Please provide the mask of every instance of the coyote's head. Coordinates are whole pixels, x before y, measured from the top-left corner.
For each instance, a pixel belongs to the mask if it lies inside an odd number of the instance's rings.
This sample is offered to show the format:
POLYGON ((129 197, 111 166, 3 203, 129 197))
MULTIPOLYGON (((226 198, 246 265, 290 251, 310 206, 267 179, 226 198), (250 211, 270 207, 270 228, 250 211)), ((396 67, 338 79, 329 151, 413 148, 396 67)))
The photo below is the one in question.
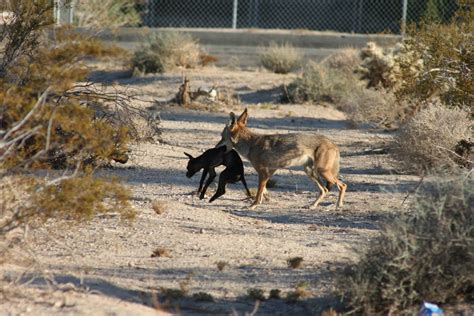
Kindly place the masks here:
POLYGON ((223 130, 221 134, 221 139, 216 147, 225 145, 227 147, 227 151, 231 150, 238 141, 239 139, 239 135, 246 127, 248 115, 246 108, 241 115, 237 118, 233 112, 230 113, 230 121, 226 125, 223 130))

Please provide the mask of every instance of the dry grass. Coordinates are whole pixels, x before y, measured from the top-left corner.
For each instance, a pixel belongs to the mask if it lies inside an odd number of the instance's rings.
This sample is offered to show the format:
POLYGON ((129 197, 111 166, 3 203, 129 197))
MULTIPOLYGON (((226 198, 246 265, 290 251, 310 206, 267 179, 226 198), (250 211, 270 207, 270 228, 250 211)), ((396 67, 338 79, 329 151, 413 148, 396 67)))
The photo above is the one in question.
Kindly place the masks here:
MULTIPOLYGON (((190 34, 174 31, 168 31, 166 32, 156 33, 150 36, 147 45, 136 51, 132 60, 132 64, 135 73, 158 73, 168 71, 177 67, 190 68, 194 68, 201 64, 203 52, 196 40, 190 34)), ((209 59, 204 58, 205 62, 209 59)))
POLYGON ((323 101, 336 102, 348 93, 359 82, 355 76, 349 76, 340 71, 330 69, 326 66, 311 62, 310 62, 305 69, 306 69, 302 76, 286 87, 286 97, 289 102, 294 103, 317 102, 323 101))
POLYGON ((292 257, 287 260, 288 267, 295 269, 303 267, 302 266, 304 261, 302 257, 292 257))
POLYGON ((157 200, 152 203, 152 208, 155 213, 159 215, 163 214, 167 209, 168 207, 168 203, 165 201, 157 200))
POLYGON ((223 271, 225 267, 229 266, 228 265, 228 263, 224 261, 218 261, 216 264, 217 268, 219 271, 223 271))
POLYGON ((136 3, 134 0, 80 0, 75 2, 74 13, 74 24, 80 27, 111 27, 134 26, 138 25, 140 21, 140 16, 134 7, 136 3))
POLYGON ((309 296, 310 292, 308 291, 309 283, 304 281, 295 285, 295 290, 287 293, 286 300, 289 303, 296 303, 299 299, 304 298, 309 296))
POLYGON ((474 293, 474 265, 470 264, 474 261, 474 213, 471 208, 474 203, 474 175, 469 171, 456 176, 445 175, 425 180, 418 192, 409 212, 392 219, 382 228, 381 237, 371 241, 369 249, 359 263, 346 270, 346 275, 339 281, 339 288, 349 300, 351 306, 356 309, 358 314, 388 314, 407 315, 416 313, 422 300, 441 304, 445 303, 462 302, 469 299, 474 293))
POLYGON ((158 247, 158 248, 154 250, 151 256, 152 258, 157 257, 171 257, 171 251, 168 249, 164 247, 158 247))
POLYGON ((303 56, 299 50, 288 43, 280 45, 274 42, 264 49, 260 55, 260 61, 263 67, 273 72, 278 73, 285 74, 290 72, 296 69, 301 66, 303 56))
POLYGON ((369 89, 359 85, 354 87, 337 104, 337 107, 348 114, 349 119, 356 124, 369 124, 376 127, 393 127, 397 125, 400 119, 404 114, 404 108, 396 99, 394 94, 383 89, 376 90, 374 89, 369 89))
POLYGON ((427 107, 419 112, 402 126, 397 134, 391 147, 392 156, 398 161, 401 168, 408 171, 422 174, 429 170, 448 169, 457 168, 456 157, 452 152, 460 141, 472 138, 472 132, 473 124, 468 116, 468 112, 460 109, 449 109, 438 104, 431 104, 427 107))
POLYGON ((346 48, 340 50, 337 52, 330 55, 321 61, 321 65, 326 66, 327 68, 336 70, 344 73, 350 75, 352 75, 357 68, 358 68, 361 63, 361 59, 359 55, 359 50, 352 48, 346 48))

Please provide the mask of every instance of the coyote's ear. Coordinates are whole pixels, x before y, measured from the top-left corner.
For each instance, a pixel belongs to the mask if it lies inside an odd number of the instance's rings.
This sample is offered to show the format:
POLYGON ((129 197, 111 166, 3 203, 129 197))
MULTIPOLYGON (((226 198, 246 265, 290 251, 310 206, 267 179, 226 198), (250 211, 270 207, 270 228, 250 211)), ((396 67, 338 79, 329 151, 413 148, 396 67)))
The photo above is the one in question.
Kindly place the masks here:
POLYGON ((184 153, 188 158, 193 159, 193 156, 191 154, 184 152, 184 153))
POLYGON ((234 125, 236 121, 236 117, 234 113, 232 112, 230 112, 230 120, 228 125, 230 126, 234 125))
POLYGON ((247 107, 240 116, 239 115, 238 122, 241 124, 245 126, 247 124, 247 120, 248 116, 247 107))

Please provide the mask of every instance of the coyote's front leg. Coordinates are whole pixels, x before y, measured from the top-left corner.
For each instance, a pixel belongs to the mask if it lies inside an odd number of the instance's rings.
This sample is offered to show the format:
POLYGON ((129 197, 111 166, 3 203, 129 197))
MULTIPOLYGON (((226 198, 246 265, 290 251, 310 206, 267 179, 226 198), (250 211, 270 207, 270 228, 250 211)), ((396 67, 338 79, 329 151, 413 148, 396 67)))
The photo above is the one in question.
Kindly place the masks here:
POLYGON ((276 170, 260 169, 258 171, 257 169, 258 175, 258 188, 256 196, 254 201, 249 208, 253 209, 258 205, 262 203, 263 197, 266 190, 266 185, 268 181, 272 175, 275 171, 276 170))

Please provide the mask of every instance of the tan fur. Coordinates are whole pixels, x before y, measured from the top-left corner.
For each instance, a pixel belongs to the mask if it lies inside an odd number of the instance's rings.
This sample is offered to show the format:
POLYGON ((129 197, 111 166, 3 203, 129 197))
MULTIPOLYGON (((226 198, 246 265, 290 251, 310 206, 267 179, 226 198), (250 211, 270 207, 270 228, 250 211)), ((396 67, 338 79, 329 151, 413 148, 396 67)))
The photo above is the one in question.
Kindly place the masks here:
POLYGON ((250 161, 258 174, 258 188, 255 200, 251 207, 261 204, 266 187, 267 182, 277 169, 295 166, 303 166, 307 175, 319 188, 320 194, 316 201, 310 207, 315 208, 325 196, 328 190, 321 181, 321 177, 328 182, 328 186, 336 184, 339 191, 337 207, 342 206, 347 185, 338 179, 340 155, 339 148, 324 136, 320 135, 303 133, 264 135, 256 134, 246 127, 248 116, 246 108, 237 120, 234 113, 230 113, 231 121, 224 129, 222 133, 222 138, 219 145, 225 144, 229 150, 234 148, 244 157, 250 161))

